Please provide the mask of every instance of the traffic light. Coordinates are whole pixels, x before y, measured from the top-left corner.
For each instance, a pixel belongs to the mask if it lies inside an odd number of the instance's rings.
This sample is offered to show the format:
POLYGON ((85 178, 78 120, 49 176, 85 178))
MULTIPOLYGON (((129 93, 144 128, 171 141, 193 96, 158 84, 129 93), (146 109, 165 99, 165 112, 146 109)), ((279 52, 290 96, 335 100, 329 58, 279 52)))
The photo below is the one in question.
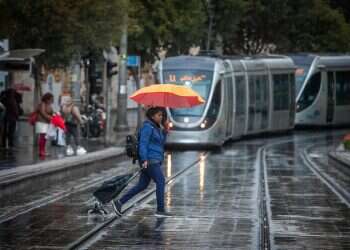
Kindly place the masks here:
POLYGON ((118 69, 117 68, 118 64, 116 63, 112 63, 114 62, 107 61, 107 77, 109 78, 118 73, 118 69))

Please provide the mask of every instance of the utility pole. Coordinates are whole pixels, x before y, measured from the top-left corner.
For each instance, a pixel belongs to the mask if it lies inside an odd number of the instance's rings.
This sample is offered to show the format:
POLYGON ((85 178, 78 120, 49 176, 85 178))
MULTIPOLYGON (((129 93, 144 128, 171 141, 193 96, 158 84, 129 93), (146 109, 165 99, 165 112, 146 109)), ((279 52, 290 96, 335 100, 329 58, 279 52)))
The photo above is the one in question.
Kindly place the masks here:
POLYGON ((103 54, 105 58, 103 65, 103 73, 102 77, 103 85, 104 106, 106 114, 106 123, 105 128, 104 141, 105 145, 109 144, 110 132, 110 113, 108 113, 109 104, 109 95, 110 97, 109 91, 109 87, 110 83, 107 78, 107 60, 105 56, 105 52, 104 50, 103 54))
POLYGON ((105 60, 104 65, 103 80, 104 94, 105 100, 104 102, 106 110, 106 123, 105 140, 105 144, 109 144, 110 143, 112 138, 111 121, 111 109, 112 104, 111 100, 112 86, 112 77, 118 73, 117 69, 116 71, 117 66, 118 56, 116 49, 114 47, 110 47, 108 54, 105 50, 103 54, 105 60))
POLYGON ((118 102, 117 111, 116 128, 114 128, 118 131, 124 131, 128 130, 127 113, 127 53, 128 19, 128 15, 127 11, 128 7, 127 0, 126 0, 125 9, 126 7, 123 17, 122 29, 122 33, 120 43, 120 50, 119 73, 119 81, 118 102))
POLYGON ((206 50, 208 51, 210 50, 210 46, 212 33, 212 29, 214 16, 213 9, 211 4, 211 0, 207 0, 207 6, 208 22, 208 34, 207 39, 206 50))
MULTIPOLYGON (((86 89, 85 112, 85 114, 88 114, 89 110, 90 100, 90 91, 89 76, 89 63, 90 63, 88 58, 84 60, 84 77, 86 89)), ((90 129, 89 122, 88 120, 86 128, 86 137, 89 138, 90 129)))

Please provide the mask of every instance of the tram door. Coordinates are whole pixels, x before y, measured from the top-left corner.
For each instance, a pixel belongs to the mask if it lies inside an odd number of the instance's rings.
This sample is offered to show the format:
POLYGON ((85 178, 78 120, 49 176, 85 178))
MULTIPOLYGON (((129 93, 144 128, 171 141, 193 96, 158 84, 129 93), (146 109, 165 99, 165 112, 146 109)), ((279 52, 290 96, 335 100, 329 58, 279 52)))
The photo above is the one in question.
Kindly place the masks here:
POLYGON ((335 104, 334 93, 335 83, 334 76, 334 72, 328 72, 327 93, 327 109, 326 122, 328 123, 332 123, 334 118, 334 109, 335 104))
POLYGON ((295 116, 295 107, 296 109, 295 101, 296 97, 295 99, 296 92, 295 87, 295 76, 294 74, 290 74, 289 77, 289 91, 290 95, 289 96, 290 100, 289 117, 289 124, 292 128, 294 126, 295 116))
POLYGON ((226 76, 225 79, 225 88, 226 90, 225 97, 227 101, 225 102, 227 106, 226 107, 226 136, 230 136, 232 135, 233 125, 233 109, 234 111, 233 102, 233 84, 232 77, 228 76, 226 76))
POLYGON ((249 114, 248 115, 249 120, 248 125, 248 131, 251 132, 254 130, 255 116, 255 76, 249 76, 249 106, 248 110, 249 114))
POLYGON ((255 79, 255 130, 257 131, 261 129, 262 118, 263 102, 263 95, 262 97, 263 88, 262 77, 260 76, 256 76, 255 79))
POLYGON ((235 135, 240 135, 244 134, 245 130, 246 122, 246 109, 247 103, 246 105, 247 100, 246 95, 246 83, 244 75, 239 75, 235 76, 235 110, 236 108, 235 124, 234 131, 235 135))
POLYGON ((269 84, 268 77, 267 75, 263 75, 261 79, 261 121, 261 129, 263 130, 267 129, 268 125, 269 111, 269 84))

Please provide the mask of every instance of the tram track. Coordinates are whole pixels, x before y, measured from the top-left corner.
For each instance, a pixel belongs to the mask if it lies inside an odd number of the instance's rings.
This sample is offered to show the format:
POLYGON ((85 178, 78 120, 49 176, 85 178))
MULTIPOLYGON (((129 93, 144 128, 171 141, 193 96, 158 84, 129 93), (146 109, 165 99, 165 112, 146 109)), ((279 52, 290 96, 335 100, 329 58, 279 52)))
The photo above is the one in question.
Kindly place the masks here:
MULTIPOLYGON (((277 142, 273 142, 263 146, 258 149, 257 161, 260 165, 260 172, 259 203, 260 225, 259 236, 260 250, 266 250, 275 249, 274 238, 270 229, 270 225, 272 224, 271 198, 270 198, 268 181, 267 164, 266 158, 267 150, 279 145, 292 142, 295 139, 293 138, 277 142)), ((316 163, 313 162, 309 155, 310 149, 316 145, 312 144, 304 148, 299 154, 301 158, 304 163, 315 175, 319 179, 344 203, 350 208, 350 196, 348 192, 344 189, 336 182, 326 174, 321 171, 318 167, 316 163)), ((300 140, 304 142, 324 137, 323 136, 313 136, 300 140)), ((334 135, 341 134, 343 132, 338 132, 334 135)))
POLYGON ((301 156, 305 164, 323 183, 329 187, 332 191, 343 203, 347 205, 348 209, 350 206, 350 193, 348 192, 332 178, 327 174, 322 171, 321 170, 318 166, 310 157, 308 153, 308 151, 315 145, 311 145, 306 148, 302 151, 301 156))
MULTIPOLYGON (((255 180, 256 185, 252 196, 258 202, 252 207, 255 215, 254 220, 255 229, 251 234, 254 239, 253 248, 266 250, 275 249, 275 240, 278 247, 278 239, 275 239, 276 234, 275 227, 275 209, 272 221, 272 210, 274 202, 271 197, 275 198, 273 186, 271 186, 270 171, 271 160, 273 160, 283 167, 283 163, 278 160, 288 156, 287 151, 283 151, 289 146, 282 144, 290 144, 295 142, 302 147, 297 150, 299 160, 303 160, 306 169, 310 168, 309 163, 303 158, 308 157, 310 148, 314 146, 314 142, 316 138, 324 137, 324 135, 310 135, 306 137, 297 135, 295 136, 289 136, 285 138, 278 138, 248 143, 253 151, 249 154, 251 170, 255 169, 254 177, 250 180, 255 180), (283 150, 279 151, 280 146, 283 150)), ((123 224, 123 220, 110 214, 110 217, 106 216, 103 222, 99 222, 62 245, 63 249, 89 249, 89 247, 100 241, 109 230, 109 228, 115 228, 115 225, 123 224)), ((200 166, 200 161, 208 157, 209 152, 203 152, 196 158, 192 158, 185 166, 181 165, 181 169, 177 168, 176 172, 167 179, 166 183, 168 187, 182 182, 183 177, 190 174, 196 165, 200 166)), ((136 209, 154 199, 155 188, 151 188, 148 192, 134 200, 125 210, 125 214, 129 215, 139 210, 136 209)), ((95 186, 109 178, 100 178, 98 183, 81 183, 81 190, 95 186)), ((234 154, 227 154, 236 160, 238 159, 243 160, 248 157, 236 153, 234 154)), ((53 201, 59 200, 77 192, 79 189, 72 193, 62 194, 62 197, 52 197, 53 201)), ((245 191, 243 187, 235 193, 234 197, 241 198, 240 193, 245 191)), ((184 219, 185 217, 178 216, 175 221, 184 219)), ((320 176, 310 169, 315 174, 315 178, 320 178, 320 176)), ((233 204, 238 205, 241 201, 234 201, 233 204)), ((203 217, 193 217, 192 213, 191 219, 203 217)), ((247 182, 243 179, 240 184, 247 182)), ((215 158, 208 158, 215 162, 215 158)), ((235 148, 240 147, 238 142, 235 148)), ((30 210, 35 210, 35 206, 30 210)), ((236 164, 240 164, 238 160, 236 164)), ((22 214, 26 213, 25 210, 22 214)))
MULTIPOLYGON (((270 231, 270 227, 272 219, 271 204, 271 200, 269 192, 267 165, 267 150, 275 146, 287 143, 291 143, 296 138, 288 138, 265 144, 257 149, 255 164, 258 164, 257 168, 259 179, 258 199, 259 201, 258 208, 259 216, 258 249, 267 250, 274 249, 274 238, 270 231)), ((113 227, 118 224, 118 217, 113 217, 84 235, 80 238, 68 246, 66 249, 87 249, 97 240, 103 236, 104 229, 109 226, 113 227)), ((125 214, 131 212, 133 208, 149 202, 156 189, 154 188, 139 198, 128 207, 125 209, 125 214)), ((178 179, 194 166, 197 165, 199 160, 193 163, 169 178, 166 183, 170 184, 178 179)), ((306 141, 321 137, 323 136, 312 136, 301 140, 302 141, 306 141)))
MULTIPOLYGON (((259 237, 258 249, 268 250, 271 249, 271 241, 272 241, 269 228, 271 215, 271 211, 269 207, 270 201, 270 197, 268 193, 267 173, 266 168, 265 150, 270 147, 277 144, 286 143, 291 141, 294 139, 284 139, 257 148, 255 164, 258 164, 257 168, 259 179, 259 189, 258 194, 259 204, 258 206, 260 219, 259 226, 259 237)), ((109 226, 116 225, 121 217, 114 216, 101 224, 82 236, 74 242, 67 246, 66 250, 77 249, 87 249, 91 244, 102 236, 103 230, 109 226)), ((137 199, 124 210, 124 216, 131 212, 135 208, 150 201, 151 196, 155 193, 155 188, 152 189, 137 199)), ((166 180, 166 185, 170 184, 180 178, 193 167, 197 165, 201 159, 198 159, 166 180)), ((203 156, 207 158, 208 152, 207 151, 203 156)))
MULTIPOLYGON (((86 249, 85 246, 89 245, 90 241, 99 237, 101 232, 108 226, 117 222, 121 217, 117 216, 108 219, 85 234, 75 241, 68 245, 65 249, 69 250, 76 249, 86 249)), ((166 179, 165 183, 168 185, 172 184, 174 182, 195 166, 208 155, 208 152, 203 152, 200 158, 195 161, 182 169, 170 177, 166 179)), ((143 195, 139 197, 129 205, 127 207, 123 212, 124 216, 131 212, 132 212, 133 208, 137 207, 148 202, 152 195, 155 193, 156 189, 154 186, 153 188, 143 195)))

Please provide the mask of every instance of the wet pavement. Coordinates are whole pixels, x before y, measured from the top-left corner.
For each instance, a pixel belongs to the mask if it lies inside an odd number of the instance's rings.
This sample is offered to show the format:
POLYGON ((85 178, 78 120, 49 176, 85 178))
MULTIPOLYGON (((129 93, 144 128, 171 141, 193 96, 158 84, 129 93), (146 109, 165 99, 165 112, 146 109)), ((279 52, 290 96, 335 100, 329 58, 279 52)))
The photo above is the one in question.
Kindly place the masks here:
MULTIPOLYGON (((86 248, 90 249, 115 249, 115 247, 129 249, 217 249, 221 248, 232 249, 258 249, 259 216, 257 203, 258 197, 258 188, 259 182, 257 166, 254 164, 255 158, 256 145, 248 146, 241 142, 236 145, 226 147, 223 152, 211 154, 204 158, 185 175, 176 181, 167 189, 166 198, 166 209, 173 213, 173 217, 160 219, 154 216, 155 201, 143 205, 131 213, 126 215, 105 231, 101 233, 101 239, 86 248)), ((173 161, 178 161, 174 156, 173 161)))
MULTIPOLYGON (((266 169, 269 199, 271 249, 350 249, 350 209, 316 173, 312 169, 301 157, 302 151, 311 146, 324 144, 329 145, 334 140, 338 138, 339 134, 334 136, 330 134, 314 138, 302 138, 272 146, 266 149, 266 169)), ((322 154, 323 161, 321 167, 327 162, 327 154, 322 154)), ((328 162, 329 168, 333 169, 333 165, 328 162)), ((331 170, 330 175, 333 175, 333 170, 331 170)))
MULTIPOLYGON (((155 208, 155 198, 154 194, 144 201, 138 203, 121 218, 115 220, 84 244, 80 249, 242 249, 259 249, 261 245, 261 210, 260 201, 265 202, 261 196, 261 173, 266 175, 267 198, 266 205, 270 227, 268 234, 272 249, 350 249, 350 209, 312 169, 302 156, 305 151, 310 158, 324 173, 334 177, 333 181, 349 192, 349 174, 335 171, 325 151, 332 142, 340 138, 344 132, 296 132, 295 134, 279 137, 251 139, 227 144, 222 150, 210 153, 190 151, 185 152, 177 151, 167 153, 164 171, 166 177, 170 177, 184 169, 188 169, 168 184, 165 198, 166 208, 173 213, 173 217, 160 219, 154 216, 155 208), (263 157, 259 158, 259 152, 263 152, 263 157)), ((87 210, 93 206, 92 191, 105 180, 115 175, 129 172, 137 167, 128 161, 124 161, 115 164, 113 168, 78 180, 53 187, 38 194, 19 194, 17 203, 0 209, 0 249, 65 249, 74 242, 109 219, 114 217, 113 213, 106 217, 88 215, 87 210), (31 208, 21 214, 14 214, 6 219, 6 213, 15 207, 24 204, 31 208), (34 207, 37 201, 48 199, 38 207, 34 207)))
MULTIPOLYGON (((31 145, 20 145, 12 149, 3 149, 5 148, 0 149, 0 171, 5 169, 14 168, 19 166, 35 164, 40 162, 59 159, 66 157, 65 152, 65 147, 53 146, 48 143, 46 152, 50 154, 44 158, 38 156, 38 147, 31 145)), ((85 139, 81 139, 81 145, 89 152, 93 152, 105 148, 104 141, 100 138, 94 138, 89 140, 85 139)))
MULTIPOLYGON (((25 165, 29 165, 39 163, 45 161, 49 161, 63 158, 67 157, 65 153, 65 147, 55 146, 48 141, 47 144, 47 152, 49 155, 43 158, 38 156, 38 150, 37 146, 31 145, 18 145, 11 149, 0 148, 0 171, 3 170, 25 165)), ((125 141, 125 136, 132 131, 133 133, 137 124, 137 110, 128 110, 128 117, 127 117, 130 130, 125 132, 120 133, 116 133, 112 136, 116 138, 116 139, 113 145, 122 145, 125 141)), ((80 142, 82 146, 86 149, 88 153, 97 151, 109 147, 105 143, 103 134, 101 137, 95 138, 81 138, 80 142)))

